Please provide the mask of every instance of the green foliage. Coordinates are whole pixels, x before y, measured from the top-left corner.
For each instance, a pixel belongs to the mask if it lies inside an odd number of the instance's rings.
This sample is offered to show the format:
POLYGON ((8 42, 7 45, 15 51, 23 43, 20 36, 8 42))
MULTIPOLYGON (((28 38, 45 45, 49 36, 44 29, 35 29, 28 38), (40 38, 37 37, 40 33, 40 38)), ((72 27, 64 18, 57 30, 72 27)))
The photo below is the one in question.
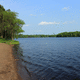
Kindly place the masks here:
POLYGON ((4 7, 1 5, 0 6, 0 10, 5 11, 4 7))
POLYGON ((80 37, 80 32, 76 31, 74 32, 65 32, 57 34, 56 37, 80 37))
POLYGON ((24 21, 17 18, 16 18, 18 13, 14 12, 13 12, 9 9, 5 11, 6 10, 2 7, 4 6, 0 6, 0 36, 4 36, 2 37, 6 39, 10 39, 19 38, 17 37, 18 33, 24 32, 24 30, 22 30, 22 26, 25 24, 24 21))
POLYGON ((56 35, 26 35, 20 34, 19 33, 18 38, 27 38, 34 37, 32 38, 39 37, 56 37, 56 35))
POLYGON ((12 44, 19 44, 19 41, 13 40, 7 40, 4 38, 0 38, 0 43, 12 44))
POLYGON ((76 31, 74 32, 66 32, 60 33, 56 35, 55 34, 53 35, 26 35, 20 34, 19 33, 18 38, 26 38, 35 37, 33 38, 38 37, 80 37, 80 32, 76 31))

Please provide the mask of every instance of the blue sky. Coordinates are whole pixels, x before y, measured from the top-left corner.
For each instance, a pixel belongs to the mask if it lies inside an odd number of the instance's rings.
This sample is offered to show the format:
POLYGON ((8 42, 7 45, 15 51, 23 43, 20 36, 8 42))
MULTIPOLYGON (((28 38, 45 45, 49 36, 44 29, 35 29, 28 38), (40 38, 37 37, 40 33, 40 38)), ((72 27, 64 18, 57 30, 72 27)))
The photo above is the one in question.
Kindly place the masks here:
POLYGON ((21 33, 26 35, 29 34, 27 35, 40 34, 49 34, 49 35, 53 34, 57 34, 62 32, 79 31, 80 31, 80 0, 0 0, 0 3, 6 10, 9 9, 12 11, 19 13, 17 18, 18 18, 24 21, 25 23, 22 28, 25 32, 21 33))

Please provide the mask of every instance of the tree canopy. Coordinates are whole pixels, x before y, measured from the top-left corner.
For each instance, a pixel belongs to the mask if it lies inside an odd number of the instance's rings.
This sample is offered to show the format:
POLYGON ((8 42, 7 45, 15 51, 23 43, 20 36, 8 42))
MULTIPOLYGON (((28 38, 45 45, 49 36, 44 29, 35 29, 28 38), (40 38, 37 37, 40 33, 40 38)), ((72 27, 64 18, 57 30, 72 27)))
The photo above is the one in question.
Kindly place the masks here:
POLYGON ((17 18, 17 14, 19 13, 13 12, 9 9, 7 10, 6 11, 2 5, 0 5, 0 36, 1 36, 6 39, 12 39, 13 40, 15 38, 19 38, 15 35, 17 35, 22 32, 24 32, 24 30, 22 30, 22 26, 26 23, 22 20, 17 18))
POLYGON ((56 37, 80 37, 80 32, 78 31, 74 31, 76 32, 65 32, 57 34, 56 37))

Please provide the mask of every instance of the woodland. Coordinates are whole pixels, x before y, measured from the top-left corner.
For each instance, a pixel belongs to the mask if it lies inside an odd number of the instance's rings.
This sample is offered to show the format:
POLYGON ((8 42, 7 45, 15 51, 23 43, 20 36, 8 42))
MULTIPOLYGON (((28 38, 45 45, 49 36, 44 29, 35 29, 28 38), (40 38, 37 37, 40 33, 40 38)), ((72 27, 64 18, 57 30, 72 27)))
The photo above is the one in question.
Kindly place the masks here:
POLYGON ((0 7, 0 37, 5 39, 12 40, 15 38, 18 38, 18 34, 22 32, 24 32, 24 30, 22 30, 22 26, 26 23, 22 20, 17 18, 17 14, 19 13, 15 12, 12 12, 10 9, 6 10, 4 8, 1 4, 0 7))

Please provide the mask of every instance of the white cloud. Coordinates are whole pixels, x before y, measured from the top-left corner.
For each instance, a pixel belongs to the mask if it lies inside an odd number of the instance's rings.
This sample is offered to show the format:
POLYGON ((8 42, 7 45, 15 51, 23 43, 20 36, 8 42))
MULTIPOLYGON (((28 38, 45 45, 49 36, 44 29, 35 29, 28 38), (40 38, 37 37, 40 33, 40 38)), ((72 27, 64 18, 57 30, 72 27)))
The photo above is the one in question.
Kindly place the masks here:
POLYGON ((68 11, 69 9, 69 7, 66 7, 62 8, 62 10, 68 11))
POLYGON ((42 22, 44 21, 41 22, 37 25, 43 25, 54 24, 60 24, 56 22, 55 21, 53 22, 42 22))
POLYGON ((30 16, 35 16, 37 15, 30 14, 30 16))

